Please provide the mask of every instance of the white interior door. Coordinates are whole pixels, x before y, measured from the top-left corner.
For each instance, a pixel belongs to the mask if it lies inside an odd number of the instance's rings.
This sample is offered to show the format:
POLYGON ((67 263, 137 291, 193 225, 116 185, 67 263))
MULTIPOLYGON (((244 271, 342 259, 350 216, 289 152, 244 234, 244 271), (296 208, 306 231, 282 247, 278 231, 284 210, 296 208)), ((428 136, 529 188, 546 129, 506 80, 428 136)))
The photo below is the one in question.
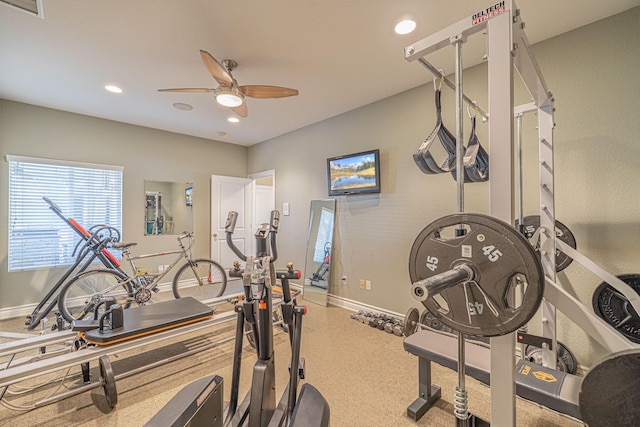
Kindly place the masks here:
MULTIPOLYGON (((262 223, 270 223, 271 211, 275 209, 275 170, 271 170, 250 175, 248 176, 253 180, 252 191, 252 230, 255 231, 262 223)), ((256 241, 252 238, 251 243, 252 254, 256 253, 256 241)))
POLYGON ((211 230, 212 234, 211 247, 211 253, 212 259, 216 260, 226 269, 232 268, 234 261, 240 261, 237 256, 233 253, 226 243, 225 224, 229 211, 239 212, 233 236, 233 243, 246 255, 252 255, 248 252, 252 247, 252 201, 251 192, 252 180, 248 178, 242 178, 212 175, 211 188, 211 230))

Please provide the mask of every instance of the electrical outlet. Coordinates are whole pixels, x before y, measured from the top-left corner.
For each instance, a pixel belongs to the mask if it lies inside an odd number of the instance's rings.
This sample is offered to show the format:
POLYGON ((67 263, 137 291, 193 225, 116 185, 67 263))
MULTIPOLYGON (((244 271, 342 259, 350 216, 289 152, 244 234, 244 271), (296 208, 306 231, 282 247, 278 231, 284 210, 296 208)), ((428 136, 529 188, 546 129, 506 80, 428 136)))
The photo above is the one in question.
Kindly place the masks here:
POLYGON ((164 272, 165 268, 165 266, 163 265, 159 265, 158 268, 158 272, 160 273, 164 272))
POLYGON ((343 276, 342 279, 342 285, 346 286, 347 284, 347 276, 343 276))
POLYGON ((370 280, 366 280, 366 290, 371 290, 371 282, 370 280))
POLYGON ((364 291, 365 287, 365 281, 366 280, 362 279, 360 281, 360 289, 363 289, 364 291))

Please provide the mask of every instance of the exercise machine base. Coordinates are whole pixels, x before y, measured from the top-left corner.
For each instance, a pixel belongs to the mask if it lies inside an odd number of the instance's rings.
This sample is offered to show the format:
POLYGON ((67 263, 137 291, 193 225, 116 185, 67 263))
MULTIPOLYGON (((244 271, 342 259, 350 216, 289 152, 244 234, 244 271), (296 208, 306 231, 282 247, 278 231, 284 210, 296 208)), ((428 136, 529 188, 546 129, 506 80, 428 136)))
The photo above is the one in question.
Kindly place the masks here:
MULTIPOLYGON (((563 372, 544 367, 521 359, 516 366, 516 395, 577 419, 581 419, 578 397, 582 378, 563 372)), ((457 370, 457 337, 451 336, 428 330, 421 330, 408 337, 404 341, 404 350, 419 357, 419 389, 420 397, 407 408, 407 415, 416 422, 433 404, 439 397, 439 389, 431 384, 431 362, 435 362, 450 369, 457 370)), ((465 345, 467 358, 465 366, 466 374, 485 384, 490 385, 490 349, 485 346, 467 341, 465 345)))
POLYGON ((223 379, 217 375, 202 378, 191 383, 185 387, 177 394, 152 418, 146 423, 144 427, 195 427, 200 426, 223 427, 223 379))

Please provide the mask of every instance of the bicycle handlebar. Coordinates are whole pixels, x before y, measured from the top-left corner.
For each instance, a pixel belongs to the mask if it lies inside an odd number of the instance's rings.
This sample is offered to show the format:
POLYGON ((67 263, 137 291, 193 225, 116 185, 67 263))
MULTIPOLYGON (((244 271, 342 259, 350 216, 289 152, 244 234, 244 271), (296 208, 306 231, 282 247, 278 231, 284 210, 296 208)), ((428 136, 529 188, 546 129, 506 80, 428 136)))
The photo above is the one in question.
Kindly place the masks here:
POLYGON ((188 251, 193 247, 195 240, 195 236, 194 238, 193 232, 186 231, 182 231, 184 232, 179 236, 177 238, 180 247, 187 251, 188 251), (185 238, 189 238, 189 242, 188 247, 184 248, 184 246, 182 242, 185 238))

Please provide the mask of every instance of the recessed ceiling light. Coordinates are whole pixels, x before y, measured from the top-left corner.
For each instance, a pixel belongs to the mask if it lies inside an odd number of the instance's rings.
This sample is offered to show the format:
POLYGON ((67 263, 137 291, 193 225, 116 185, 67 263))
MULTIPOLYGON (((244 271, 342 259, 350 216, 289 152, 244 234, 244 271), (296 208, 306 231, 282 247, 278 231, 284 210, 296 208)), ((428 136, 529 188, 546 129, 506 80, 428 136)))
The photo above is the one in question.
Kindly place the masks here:
POLYGON ((174 108, 185 111, 189 111, 193 109, 193 106, 189 105, 190 104, 183 103, 177 102, 179 103, 174 103, 173 106, 174 108))
POLYGON ((223 131, 218 131, 217 134, 218 136, 223 137, 227 135, 227 133, 223 131))
POLYGON ((118 93, 122 93, 122 89, 114 85, 105 85, 105 89, 110 92, 120 94, 118 93))
POLYGON ((396 24, 395 28, 395 32, 398 34, 403 35, 408 34, 415 30, 416 26, 416 22, 412 20, 408 19, 406 19, 396 24))
POLYGON ((226 120, 228 120, 228 122, 234 123, 238 123, 240 121, 239 118, 235 117, 230 117, 226 120))

